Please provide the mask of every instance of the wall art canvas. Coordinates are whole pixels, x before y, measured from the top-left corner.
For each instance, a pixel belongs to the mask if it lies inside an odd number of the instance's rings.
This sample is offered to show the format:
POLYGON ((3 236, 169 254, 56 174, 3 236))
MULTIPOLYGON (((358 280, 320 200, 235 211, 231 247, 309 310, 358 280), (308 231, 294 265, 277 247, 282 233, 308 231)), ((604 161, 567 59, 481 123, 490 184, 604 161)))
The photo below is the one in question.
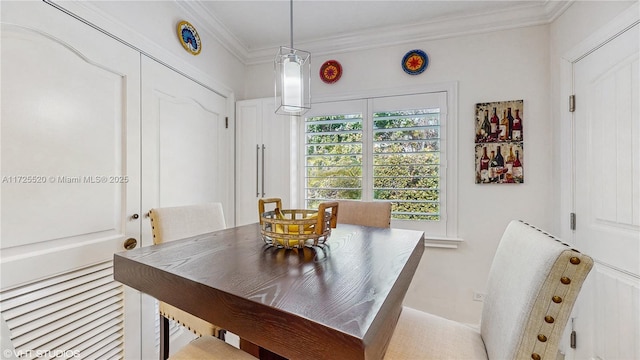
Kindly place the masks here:
POLYGON ((511 100, 476 104, 475 115, 475 160, 476 184, 524 183, 524 177, 524 121, 524 113, 523 100, 511 100))

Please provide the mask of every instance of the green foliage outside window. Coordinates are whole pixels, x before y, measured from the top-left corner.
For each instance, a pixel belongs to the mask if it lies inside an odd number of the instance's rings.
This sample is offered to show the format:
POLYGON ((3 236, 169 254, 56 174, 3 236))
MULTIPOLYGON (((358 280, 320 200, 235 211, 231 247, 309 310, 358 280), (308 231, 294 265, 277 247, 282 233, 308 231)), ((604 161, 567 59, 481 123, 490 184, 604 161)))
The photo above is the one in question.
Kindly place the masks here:
MULTIPOLYGON (((395 219, 439 221, 440 199, 440 136, 439 109, 381 112, 373 114, 372 139, 373 153, 373 200, 392 202, 392 217, 395 219)), ((306 191, 307 207, 316 208, 320 202, 332 199, 349 199, 358 200, 362 198, 363 175, 363 147, 362 114, 352 114, 306 118, 306 191)))

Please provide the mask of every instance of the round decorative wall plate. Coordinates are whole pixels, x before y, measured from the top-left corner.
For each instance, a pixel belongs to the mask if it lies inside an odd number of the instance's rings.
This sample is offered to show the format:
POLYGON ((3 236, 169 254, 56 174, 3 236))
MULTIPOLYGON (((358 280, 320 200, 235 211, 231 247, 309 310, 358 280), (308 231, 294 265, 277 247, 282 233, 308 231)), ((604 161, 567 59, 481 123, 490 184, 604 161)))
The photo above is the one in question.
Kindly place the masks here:
POLYGON ((405 72, 411 75, 416 75, 421 73, 427 68, 429 60, 427 54, 423 51, 418 49, 414 49, 406 53, 402 60, 402 67, 405 72))
POLYGON ((185 50, 194 55, 198 55, 201 51, 201 41, 199 36, 194 26, 190 23, 186 21, 180 21, 177 26, 177 33, 181 43, 185 50))
POLYGON ((336 83, 340 78, 342 74, 342 69, 341 65, 338 61, 334 60, 328 60, 321 66, 319 74, 322 81, 328 84, 336 83))

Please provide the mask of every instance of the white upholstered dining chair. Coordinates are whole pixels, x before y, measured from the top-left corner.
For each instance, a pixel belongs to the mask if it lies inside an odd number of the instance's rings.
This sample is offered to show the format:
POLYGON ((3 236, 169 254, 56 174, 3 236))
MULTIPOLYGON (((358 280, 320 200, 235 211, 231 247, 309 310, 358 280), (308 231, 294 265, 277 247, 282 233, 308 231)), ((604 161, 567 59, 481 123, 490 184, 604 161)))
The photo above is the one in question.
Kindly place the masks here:
MULTIPOLYGON (((160 360, 166 360, 169 354, 169 318, 187 328, 199 337, 173 355, 170 359, 255 359, 249 355, 227 344, 219 339, 224 339, 224 331, 217 326, 173 306, 160 301, 159 305, 160 319, 160 360)), ((154 245, 207 233, 226 228, 223 209, 221 203, 207 203, 201 204, 172 207, 154 208, 149 211, 154 245)))
POLYGON ((371 201, 355 201, 343 200, 338 202, 338 212, 337 223, 350 224, 375 227, 384 228, 389 228, 391 219, 391 203, 387 202, 371 201))
POLYGON ((256 360, 256 358, 245 352, 228 344, 222 340, 219 339, 212 336, 201 336, 184 346, 176 353, 171 356, 169 360, 252 360, 256 360))
POLYGON ((592 258, 579 252, 550 235, 524 222, 512 221, 505 230, 499 245, 490 271, 479 330, 460 323, 410 308, 404 307, 385 355, 385 360, 416 359, 512 359, 555 360, 559 344, 575 301, 585 279, 594 264, 592 258))
MULTIPOLYGON (((221 340, 210 336, 203 336, 191 342, 182 348, 175 354, 171 358, 171 360, 217 359, 222 360, 255 360, 255 358, 246 353, 227 344, 221 340)), ((2 358, 8 360, 18 359, 17 354, 12 341, 11 332, 4 318, 0 316, 1 328, 0 338, 1 342, 2 358)))

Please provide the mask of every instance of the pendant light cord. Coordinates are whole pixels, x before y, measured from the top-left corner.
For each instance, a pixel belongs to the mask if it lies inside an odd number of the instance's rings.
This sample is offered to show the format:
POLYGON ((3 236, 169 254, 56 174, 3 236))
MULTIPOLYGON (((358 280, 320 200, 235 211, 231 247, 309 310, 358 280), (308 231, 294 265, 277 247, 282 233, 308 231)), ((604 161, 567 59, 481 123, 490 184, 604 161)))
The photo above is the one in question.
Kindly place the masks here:
POLYGON ((293 49, 293 0, 290 0, 290 33, 291 37, 290 41, 291 45, 291 49, 293 49))

